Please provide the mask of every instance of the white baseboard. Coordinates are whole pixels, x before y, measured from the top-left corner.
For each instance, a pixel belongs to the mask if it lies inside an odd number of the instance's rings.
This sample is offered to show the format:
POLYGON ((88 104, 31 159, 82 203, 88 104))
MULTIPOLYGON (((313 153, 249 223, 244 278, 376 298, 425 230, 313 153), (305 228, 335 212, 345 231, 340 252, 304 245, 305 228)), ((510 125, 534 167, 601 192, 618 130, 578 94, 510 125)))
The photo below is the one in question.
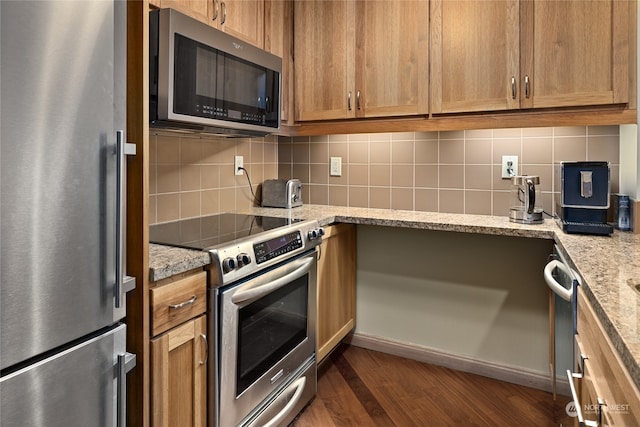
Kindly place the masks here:
MULTIPOLYGON (((552 391, 551 378, 549 373, 529 370, 518 367, 503 365, 445 352, 424 346, 392 340, 384 337, 380 337, 359 333, 355 333, 345 338, 345 342, 355 346, 398 356, 431 364, 487 377, 550 392, 552 391)), ((566 378, 557 378, 557 392, 561 395, 570 396, 570 387, 566 378)))

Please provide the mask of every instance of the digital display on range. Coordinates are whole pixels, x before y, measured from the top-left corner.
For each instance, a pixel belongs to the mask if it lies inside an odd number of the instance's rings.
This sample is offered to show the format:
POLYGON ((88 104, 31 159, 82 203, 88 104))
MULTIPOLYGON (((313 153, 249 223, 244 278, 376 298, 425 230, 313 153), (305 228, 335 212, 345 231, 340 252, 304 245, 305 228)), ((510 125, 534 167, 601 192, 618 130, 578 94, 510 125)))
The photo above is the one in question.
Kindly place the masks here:
POLYGON ((257 264, 263 263, 280 255, 290 252, 303 246, 302 239, 300 232, 297 231, 292 233, 262 242, 253 245, 255 255, 257 264))

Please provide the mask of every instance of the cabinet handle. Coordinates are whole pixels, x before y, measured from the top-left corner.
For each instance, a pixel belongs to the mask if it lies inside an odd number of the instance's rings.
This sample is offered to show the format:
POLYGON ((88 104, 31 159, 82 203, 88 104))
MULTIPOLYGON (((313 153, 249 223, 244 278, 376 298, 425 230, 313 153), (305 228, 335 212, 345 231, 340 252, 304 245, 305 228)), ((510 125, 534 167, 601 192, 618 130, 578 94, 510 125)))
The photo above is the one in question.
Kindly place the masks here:
MULTIPOLYGON (((588 358, 588 356, 583 353, 581 353, 580 356, 580 371, 582 374, 580 375, 583 375, 585 371, 585 363, 588 358)), ((577 376, 576 378, 578 378, 577 376)))
POLYGON ((167 306, 171 309, 179 309, 184 307, 188 305, 193 305, 197 298, 196 294, 187 301, 177 304, 171 304, 167 306))
POLYGON ((348 100, 347 98, 348 104, 348 111, 351 111, 352 110, 351 105, 351 99, 352 93, 350 90, 348 93, 348 100))
POLYGON ((214 13, 212 19, 212 21, 214 21, 216 20, 218 16, 218 12, 219 2, 218 0, 214 0, 214 13))
POLYGON ((358 89, 356 96, 356 106, 357 110, 361 110, 361 105, 360 101, 361 97, 361 93, 358 89))
POLYGON ((227 3, 223 2, 221 3, 222 9, 222 15, 221 24, 225 24, 227 15, 226 4, 227 3))
POLYGON ((511 81, 511 91, 512 99, 516 100, 516 81, 515 76, 512 76, 511 81))
POLYGON ((199 362, 201 366, 202 365, 205 365, 208 359, 208 342, 207 338, 205 334, 200 334, 200 338, 204 341, 205 353, 205 355, 204 360, 199 362))
POLYGON ((585 420, 582 413, 582 409, 581 404, 578 398, 576 388, 573 380, 574 378, 579 379, 583 377, 583 373, 581 374, 573 373, 569 370, 567 370, 567 375, 569 382, 571 392, 571 396, 573 400, 578 420, 578 425, 581 427, 598 427, 602 425, 602 406, 606 406, 606 404, 602 398, 598 397, 597 400, 598 409, 597 412, 597 421, 585 420))
POLYGON ((525 83, 525 97, 528 99, 530 96, 530 80, 528 75, 525 75, 524 79, 525 83))

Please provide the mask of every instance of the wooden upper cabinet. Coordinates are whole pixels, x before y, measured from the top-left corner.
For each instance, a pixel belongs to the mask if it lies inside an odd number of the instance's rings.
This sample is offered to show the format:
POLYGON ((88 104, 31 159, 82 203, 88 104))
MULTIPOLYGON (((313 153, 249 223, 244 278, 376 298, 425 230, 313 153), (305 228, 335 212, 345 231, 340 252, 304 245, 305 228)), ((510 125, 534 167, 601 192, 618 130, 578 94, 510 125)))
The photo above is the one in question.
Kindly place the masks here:
POLYGON ((473 1, 431 0, 432 27, 431 56, 432 74, 431 78, 432 92, 431 113, 442 113, 505 110, 519 107, 518 97, 516 92, 520 74, 519 65, 519 4, 517 0, 473 1))
POLYGON ((338 119, 355 117, 355 77, 354 72, 355 50, 355 24, 353 20, 355 3, 345 0, 328 1, 311 0, 294 2, 294 50, 295 82, 295 121, 338 119))
POLYGON ((632 2, 621 0, 597 1, 528 1, 521 1, 523 79, 529 76, 530 84, 529 97, 525 94, 521 99, 521 107, 528 108, 618 104, 629 102, 629 15, 632 11, 632 2))
POLYGON ((225 32, 238 38, 246 41, 257 47, 264 48, 264 0, 213 0, 213 13, 211 19, 215 26, 225 32))
POLYGON ((470 1, 431 0, 432 26, 432 77, 432 113, 441 113, 616 104, 627 103, 629 98, 629 15, 634 10, 631 2, 620 0, 596 1, 560 1, 506 0, 474 2, 470 1))
POLYGON ((189 16, 202 22, 211 25, 209 17, 211 12, 210 10, 213 6, 213 0, 153 0, 153 3, 160 8, 171 8, 189 16))
POLYGON ((295 120, 300 121, 416 115, 428 113, 428 87, 429 11, 428 0, 412 1, 400 0, 389 2, 358 0, 323 1, 322 0, 294 1, 295 120))
POLYGON ((360 0, 356 3, 357 40, 356 67, 356 116, 361 117, 380 117, 418 115, 426 115, 428 111, 428 97, 429 1, 393 1, 389 2, 360 0))
POLYGON ((283 124, 289 121, 290 117, 290 112, 293 106, 293 46, 292 42, 293 34, 293 5, 291 1, 285 0, 265 0, 264 9, 265 32, 264 33, 264 49, 269 52, 282 58, 281 115, 281 120, 283 124))
POLYGON ((151 3, 161 8, 173 8, 202 22, 261 48, 264 48, 264 0, 153 0, 151 3))

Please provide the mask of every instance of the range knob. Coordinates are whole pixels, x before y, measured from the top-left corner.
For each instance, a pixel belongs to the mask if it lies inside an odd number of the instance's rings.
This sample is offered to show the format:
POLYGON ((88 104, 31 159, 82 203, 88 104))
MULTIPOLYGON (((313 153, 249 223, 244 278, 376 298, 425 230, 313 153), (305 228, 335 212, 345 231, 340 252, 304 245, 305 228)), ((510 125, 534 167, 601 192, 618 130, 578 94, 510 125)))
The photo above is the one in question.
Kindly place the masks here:
POLYGON ((309 230, 308 235, 309 240, 314 240, 318 238, 323 236, 325 233, 323 228, 321 227, 320 227, 317 229, 309 230))
POLYGON ((242 253, 237 255, 237 259, 238 267, 243 267, 241 266, 249 265, 251 262, 251 257, 246 253, 242 253))
POLYGON ((222 264, 223 272, 227 273, 235 269, 236 267, 236 261, 233 257, 228 257, 223 260, 222 264))

